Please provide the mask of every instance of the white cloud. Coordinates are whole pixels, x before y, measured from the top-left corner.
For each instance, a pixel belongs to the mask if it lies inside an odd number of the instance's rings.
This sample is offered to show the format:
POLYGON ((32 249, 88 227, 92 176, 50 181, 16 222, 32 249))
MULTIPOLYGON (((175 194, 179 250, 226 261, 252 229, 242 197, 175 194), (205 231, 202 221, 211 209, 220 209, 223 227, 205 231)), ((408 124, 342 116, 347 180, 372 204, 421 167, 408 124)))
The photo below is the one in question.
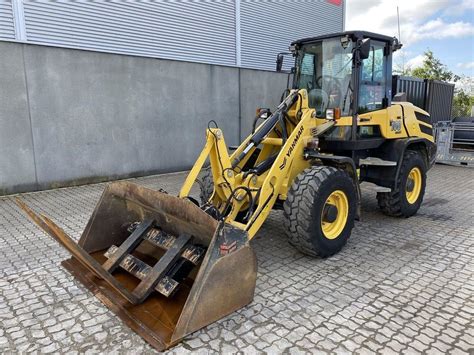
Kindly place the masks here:
POLYGON ((398 36, 397 15, 397 6, 399 7, 400 15, 400 21, 401 39, 405 47, 424 39, 434 39, 457 38, 474 35, 474 24, 462 21, 452 22, 447 22, 443 19, 439 18, 432 20, 427 20, 431 17, 437 14, 443 14, 452 9, 472 7, 472 0, 467 1, 465 0, 418 0, 415 2, 412 0, 399 0, 395 1, 391 0, 347 0, 346 7, 347 30, 367 30, 392 36, 398 36))
MULTIPOLYGON (((401 71, 405 69, 419 67, 422 63, 422 56, 416 43, 422 42, 425 49, 430 48, 430 42, 461 38, 473 39, 474 35, 474 0, 346 0, 346 30, 364 30, 398 37, 397 5, 399 7, 401 40, 403 44, 403 49, 394 53, 394 67, 401 71)), ((457 74, 463 74, 471 76, 474 74, 474 64, 462 63, 457 67, 457 74)), ((473 58, 469 55, 464 59, 457 59, 468 61, 473 58)))
POLYGON ((474 24, 461 21, 451 23, 447 23, 439 17, 437 19, 429 21, 422 25, 418 27, 417 31, 413 33, 409 36, 411 43, 424 39, 434 39, 457 38, 465 37, 474 35, 474 24))
POLYGON ((451 6, 447 8, 444 12, 445 15, 450 16, 459 16, 465 14, 466 11, 473 11, 474 9, 474 2, 471 0, 461 0, 460 2, 455 5, 457 6, 451 6))
POLYGON ((456 81, 456 88, 459 89, 463 90, 465 92, 469 95, 474 95, 474 77, 463 76, 457 83, 456 81))
POLYGON ((407 68, 413 69, 422 66, 425 56, 421 54, 420 54, 407 61, 405 65, 406 65, 407 68))
POLYGON ((474 69, 474 61, 470 61, 472 62, 458 63, 457 66, 458 68, 465 69, 474 69))

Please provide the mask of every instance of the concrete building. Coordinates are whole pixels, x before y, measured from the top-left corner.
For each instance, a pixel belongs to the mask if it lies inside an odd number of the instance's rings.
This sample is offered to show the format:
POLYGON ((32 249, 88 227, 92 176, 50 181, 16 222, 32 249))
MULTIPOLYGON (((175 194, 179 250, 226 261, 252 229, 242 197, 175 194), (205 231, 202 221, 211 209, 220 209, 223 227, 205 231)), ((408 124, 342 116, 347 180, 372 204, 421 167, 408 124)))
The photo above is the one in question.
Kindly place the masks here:
POLYGON ((0 0, 0 194, 31 190, 159 172, 174 171, 189 168, 202 146, 207 122, 214 118, 223 127, 228 144, 234 144, 248 133, 256 106, 272 107, 277 103, 286 83, 286 76, 273 72, 276 54, 286 50, 293 39, 344 30, 344 2, 340 0, 201 0, 111 1, 58 1, 0 0))

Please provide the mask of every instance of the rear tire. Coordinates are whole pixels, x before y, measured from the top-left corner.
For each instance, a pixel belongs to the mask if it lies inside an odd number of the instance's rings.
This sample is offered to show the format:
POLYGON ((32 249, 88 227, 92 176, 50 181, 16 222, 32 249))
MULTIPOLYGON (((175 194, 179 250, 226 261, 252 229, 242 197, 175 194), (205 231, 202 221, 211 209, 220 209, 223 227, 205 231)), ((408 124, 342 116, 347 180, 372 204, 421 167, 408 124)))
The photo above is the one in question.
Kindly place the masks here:
POLYGON ((377 193, 378 204, 383 213, 390 216, 405 217, 409 217, 416 214, 422 203, 426 186, 426 164, 419 151, 407 150, 404 155, 398 178, 394 189, 390 192, 381 192, 377 193))
POLYGON ((313 256, 328 257, 340 251, 349 238, 353 227, 357 204, 357 192, 353 180, 345 171, 327 166, 315 166, 305 170, 297 176, 291 186, 284 204, 284 222, 289 241, 292 245, 302 252, 313 256))

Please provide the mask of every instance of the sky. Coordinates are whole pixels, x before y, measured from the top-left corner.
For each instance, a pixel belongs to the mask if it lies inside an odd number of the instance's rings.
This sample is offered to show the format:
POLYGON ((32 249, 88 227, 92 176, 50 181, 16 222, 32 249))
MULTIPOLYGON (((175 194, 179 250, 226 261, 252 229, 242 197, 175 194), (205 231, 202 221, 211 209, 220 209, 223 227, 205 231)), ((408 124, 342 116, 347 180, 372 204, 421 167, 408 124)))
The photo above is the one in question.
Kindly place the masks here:
POLYGON ((346 30, 365 30, 398 37, 397 14, 397 6, 399 6, 401 41, 404 45, 402 49, 394 54, 394 65, 400 67, 404 65, 413 68, 421 65, 423 58, 423 52, 429 48, 440 61, 447 65, 449 69, 456 74, 474 78, 474 0, 346 0, 346 30))

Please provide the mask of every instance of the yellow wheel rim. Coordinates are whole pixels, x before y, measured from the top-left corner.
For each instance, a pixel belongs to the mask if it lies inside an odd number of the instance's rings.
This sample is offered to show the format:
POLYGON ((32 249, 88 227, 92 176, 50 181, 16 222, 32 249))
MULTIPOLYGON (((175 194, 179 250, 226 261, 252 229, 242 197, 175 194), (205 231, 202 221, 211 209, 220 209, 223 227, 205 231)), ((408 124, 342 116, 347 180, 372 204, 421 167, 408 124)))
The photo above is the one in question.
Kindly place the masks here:
POLYGON ((321 225, 324 236, 328 239, 335 239, 340 235, 344 228, 347 222, 349 210, 349 204, 348 199, 345 193, 340 190, 336 190, 330 194, 326 201, 322 211, 321 220, 321 225))
POLYGON ((421 191, 422 181, 422 177, 421 170, 417 167, 413 167, 415 168, 412 168, 408 175, 406 186, 406 197, 407 201, 411 204, 414 204, 418 199, 421 191))

